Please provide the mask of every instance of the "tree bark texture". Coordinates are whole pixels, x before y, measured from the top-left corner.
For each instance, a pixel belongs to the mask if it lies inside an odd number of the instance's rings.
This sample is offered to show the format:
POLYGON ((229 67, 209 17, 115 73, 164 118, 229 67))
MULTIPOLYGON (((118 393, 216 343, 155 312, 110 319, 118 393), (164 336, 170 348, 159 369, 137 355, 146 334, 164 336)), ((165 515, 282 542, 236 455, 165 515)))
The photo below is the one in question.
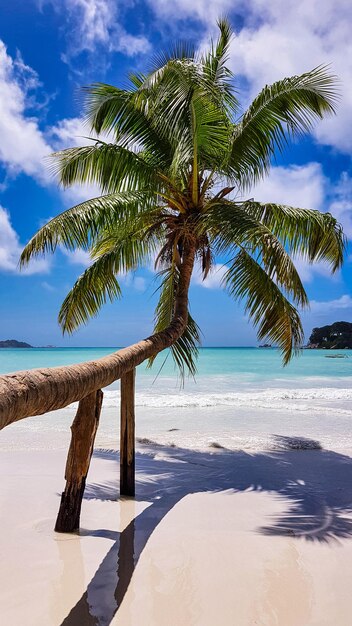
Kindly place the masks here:
POLYGON ((79 528, 81 507, 87 476, 93 451, 94 443, 99 421, 103 397, 103 393, 100 389, 89 394, 80 401, 77 412, 71 427, 72 434, 71 441, 66 464, 65 474, 66 484, 65 490, 62 494, 59 511, 55 527, 55 531, 60 532, 73 532, 79 528))
POLYGON ((150 357, 171 346, 182 334, 187 324, 188 314, 188 292, 195 259, 195 243, 190 235, 184 245, 183 254, 173 320, 166 329, 132 345, 103 358, 74 365, 52 368, 29 370, 6 375, 0 377, 0 429, 12 423, 27 417, 38 415, 65 407, 73 402, 81 400, 93 392, 106 386, 118 379, 150 357))
POLYGON ((135 370, 131 370, 122 376, 121 380, 120 437, 120 495, 135 496, 135 370))

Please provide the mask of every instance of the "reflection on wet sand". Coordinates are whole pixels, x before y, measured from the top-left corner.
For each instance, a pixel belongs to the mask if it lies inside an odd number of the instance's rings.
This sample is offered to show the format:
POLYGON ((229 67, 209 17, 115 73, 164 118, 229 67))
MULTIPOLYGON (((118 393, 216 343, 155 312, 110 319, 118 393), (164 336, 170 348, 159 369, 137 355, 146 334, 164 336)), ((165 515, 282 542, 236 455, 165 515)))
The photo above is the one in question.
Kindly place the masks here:
POLYGON ((281 550, 279 546, 263 570, 262 575, 262 585, 256 594, 253 615, 253 623, 275 624, 289 626, 296 626, 311 623, 312 609, 314 602, 314 591, 311 577, 302 561, 300 553, 293 541, 281 543, 281 550))

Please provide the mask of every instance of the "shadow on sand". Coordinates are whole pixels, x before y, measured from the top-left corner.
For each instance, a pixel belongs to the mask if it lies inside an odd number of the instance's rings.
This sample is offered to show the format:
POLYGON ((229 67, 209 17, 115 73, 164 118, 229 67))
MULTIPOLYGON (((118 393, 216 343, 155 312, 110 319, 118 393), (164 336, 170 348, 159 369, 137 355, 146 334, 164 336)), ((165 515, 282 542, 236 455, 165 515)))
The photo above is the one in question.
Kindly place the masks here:
MULTIPOLYGON (((287 512, 268 526, 258 528, 257 533, 277 536, 288 535, 294 538, 318 542, 337 541, 341 538, 352 538, 352 519, 347 516, 352 513, 352 458, 336 452, 321 449, 319 442, 302 438, 283 437, 276 435, 275 450, 255 453, 221 450, 202 452, 144 444, 143 450, 136 454, 137 488, 137 500, 151 503, 146 509, 132 520, 121 533, 102 529, 90 532, 84 529, 83 534, 106 537, 115 540, 88 586, 86 591, 60 626, 109 626, 123 599, 140 556, 152 532, 172 508, 187 494, 231 490, 235 493, 248 490, 271 492, 289 502, 287 512)), ((116 500, 118 487, 115 483, 87 484, 85 499, 116 500)), ((116 451, 97 450, 94 455, 118 463, 116 451)))

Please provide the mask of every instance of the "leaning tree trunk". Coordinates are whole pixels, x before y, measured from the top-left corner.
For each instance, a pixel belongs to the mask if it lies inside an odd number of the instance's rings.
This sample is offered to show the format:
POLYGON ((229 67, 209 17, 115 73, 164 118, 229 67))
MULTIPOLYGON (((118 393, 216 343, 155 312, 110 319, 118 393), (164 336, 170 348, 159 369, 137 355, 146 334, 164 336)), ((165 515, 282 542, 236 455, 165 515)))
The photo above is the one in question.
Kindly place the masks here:
POLYGON ((66 465, 66 486, 62 495, 55 530, 59 532, 71 532, 79 528, 81 505, 98 425, 103 395, 101 389, 121 377, 123 385, 121 413, 121 461, 122 467, 121 482, 122 492, 128 495, 134 495, 134 373, 135 367, 151 356, 172 345, 182 334, 187 324, 188 314, 188 292, 195 259, 195 242, 190 238, 185 242, 177 289, 173 319, 165 330, 122 350, 102 359, 71 366, 28 371, 0 377, 0 429, 9 424, 29 416, 33 416, 64 407, 73 402, 79 400, 78 410, 72 426, 72 437, 66 465))
POLYGON ((38 415, 65 407, 112 383, 150 357, 171 346, 182 334, 187 324, 188 314, 188 292, 195 259, 195 243, 190 235, 184 244, 183 254, 175 303, 174 316, 170 324, 166 329, 130 346, 103 358, 93 361, 62 367, 31 370, 0 376, 0 429, 25 417, 38 415))

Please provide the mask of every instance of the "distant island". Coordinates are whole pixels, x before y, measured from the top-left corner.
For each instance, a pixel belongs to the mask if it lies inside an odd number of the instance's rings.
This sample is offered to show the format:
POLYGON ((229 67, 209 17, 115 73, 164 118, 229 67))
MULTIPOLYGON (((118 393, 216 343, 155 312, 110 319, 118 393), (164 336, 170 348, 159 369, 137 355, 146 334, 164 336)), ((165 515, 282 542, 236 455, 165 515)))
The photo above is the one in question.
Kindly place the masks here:
POLYGON ((343 321, 332 323, 334 324, 314 328, 311 334, 307 348, 330 349, 341 349, 352 348, 352 323, 343 321))
POLYGON ((34 347, 25 342, 18 341, 14 339, 9 340, 8 338, 8 340, 0 341, 0 348, 31 348, 34 347))

